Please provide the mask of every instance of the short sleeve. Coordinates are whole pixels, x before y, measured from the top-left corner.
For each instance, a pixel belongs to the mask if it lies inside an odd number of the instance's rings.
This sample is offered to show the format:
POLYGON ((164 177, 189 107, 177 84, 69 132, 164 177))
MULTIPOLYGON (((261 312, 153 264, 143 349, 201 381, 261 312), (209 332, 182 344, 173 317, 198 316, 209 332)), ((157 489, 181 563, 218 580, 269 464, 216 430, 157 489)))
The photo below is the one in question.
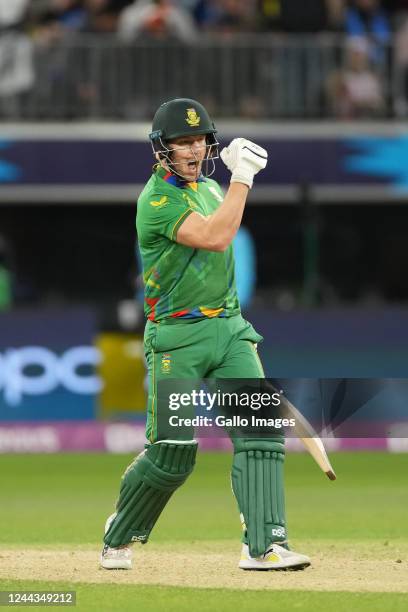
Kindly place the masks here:
POLYGON ((178 229, 185 220, 194 210, 189 204, 187 200, 182 197, 178 198, 174 198, 166 194, 151 194, 138 203, 138 227, 138 232, 142 231, 146 236, 153 237, 156 235, 164 236, 172 241, 176 241, 177 233, 178 229))

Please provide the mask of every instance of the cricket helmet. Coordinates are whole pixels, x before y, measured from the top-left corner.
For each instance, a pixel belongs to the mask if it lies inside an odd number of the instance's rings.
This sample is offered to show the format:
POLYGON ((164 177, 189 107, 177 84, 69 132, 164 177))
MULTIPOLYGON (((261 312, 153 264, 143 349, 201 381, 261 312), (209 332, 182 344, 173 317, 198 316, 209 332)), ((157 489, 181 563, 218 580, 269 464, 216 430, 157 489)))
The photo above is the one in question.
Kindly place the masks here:
POLYGON ((154 154, 160 159, 165 160, 175 174, 179 174, 172 164, 171 155, 172 150, 169 144, 173 139, 185 136, 198 135, 206 135, 207 149, 205 160, 208 169, 208 162, 211 161, 213 166, 210 175, 207 171, 204 175, 209 176, 214 172, 214 161, 218 156, 218 142, 215 135, 217 130, 207 111, 203 105, 197 101, 187 98, 176 98, 162 104, 156 112, 153 121, 152 130, 149 136, 152 146, 154 154))

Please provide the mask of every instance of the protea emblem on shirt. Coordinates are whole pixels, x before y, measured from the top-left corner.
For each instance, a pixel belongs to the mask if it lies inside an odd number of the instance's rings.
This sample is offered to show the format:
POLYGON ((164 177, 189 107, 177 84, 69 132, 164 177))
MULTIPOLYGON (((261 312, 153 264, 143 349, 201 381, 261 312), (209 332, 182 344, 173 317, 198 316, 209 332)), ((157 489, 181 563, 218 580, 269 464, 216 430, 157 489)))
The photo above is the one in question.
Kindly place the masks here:
POLYGON ((162 356, 161 363, 161 373, 166 374, 170 373, 171 367, 171 355, 169 354, 164 353, 162 356))
POLYGON ((198 116, 196 110, 193 108, 188 108, 186 112, 187 112, 186 122, 192 127, 196 127, 199 126, 200 122, 200 116, 198 116))

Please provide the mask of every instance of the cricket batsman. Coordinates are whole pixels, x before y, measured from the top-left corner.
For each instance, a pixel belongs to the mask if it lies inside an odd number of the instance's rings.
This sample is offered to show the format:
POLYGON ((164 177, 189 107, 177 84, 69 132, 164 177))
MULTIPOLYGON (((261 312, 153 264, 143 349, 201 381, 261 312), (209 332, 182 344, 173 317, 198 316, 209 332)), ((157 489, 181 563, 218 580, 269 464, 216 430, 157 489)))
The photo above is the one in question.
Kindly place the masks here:
MULTIPOLYGON (((152 175, 138 199, 136 224, 144 274, 146 324, 144 343, 149 379, 146 435, 148 442, 144 450, 126 470, 123 476, 115 512, 106 521, 101 566, 107 569, 131 569, 133 542, 146 543, 155 524, 171 496, 186 480, 194 468, 197 446, 195 439, 171 439, 161 436, 158 429, 157 385, 162 379, 243 378, 265 378, 256 347, 262 338, 242 316, 235 286, 233 240, 240 226, 247 198, 255 176, 267 163, 267 151, 245 138, 235 138, 219 155, 231 173, 230 185, 225 196, 217 182, 210 178, 218 155, 217 130, 203 105, 192 99, 177 98, 162 104, 155 114, 150 139, 156 161, 152 175)), ((284 499, 284 437, 278 434, 267 438, 243 438, 230 433, 234 449, 231 478, 244 530, 242 552, 238 567, 248 570, 302 569, 310 565, 310 558, 288 549, 284 499)))

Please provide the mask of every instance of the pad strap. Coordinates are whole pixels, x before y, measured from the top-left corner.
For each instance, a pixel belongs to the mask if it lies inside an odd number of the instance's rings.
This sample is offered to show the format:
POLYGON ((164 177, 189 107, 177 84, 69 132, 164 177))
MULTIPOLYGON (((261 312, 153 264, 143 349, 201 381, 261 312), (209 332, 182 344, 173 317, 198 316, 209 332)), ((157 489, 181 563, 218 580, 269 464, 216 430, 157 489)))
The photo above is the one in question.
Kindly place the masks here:
POLYGON ((233 490, 237 500, 240 511, 244 518, 247 539, 250 555, 257 558, 265 552, 272 542, 286 542, 286 527, 284 493, 284 474, 283 470, 285 451, 283 438, 278 437, 274 439, 233 439, 234 449, 234 456, 231 476, 233 490))
POLYGON ((194 468, 197 446, 197 442, 161 441, 151 445, 137 457, 128 467, 123 475, 118 502, 116 508, 117 514, 105 536, 104 542, 113 548, 136 541, 147 542, 150 533, 166 504, 176 489, 182 485, 194 468))

